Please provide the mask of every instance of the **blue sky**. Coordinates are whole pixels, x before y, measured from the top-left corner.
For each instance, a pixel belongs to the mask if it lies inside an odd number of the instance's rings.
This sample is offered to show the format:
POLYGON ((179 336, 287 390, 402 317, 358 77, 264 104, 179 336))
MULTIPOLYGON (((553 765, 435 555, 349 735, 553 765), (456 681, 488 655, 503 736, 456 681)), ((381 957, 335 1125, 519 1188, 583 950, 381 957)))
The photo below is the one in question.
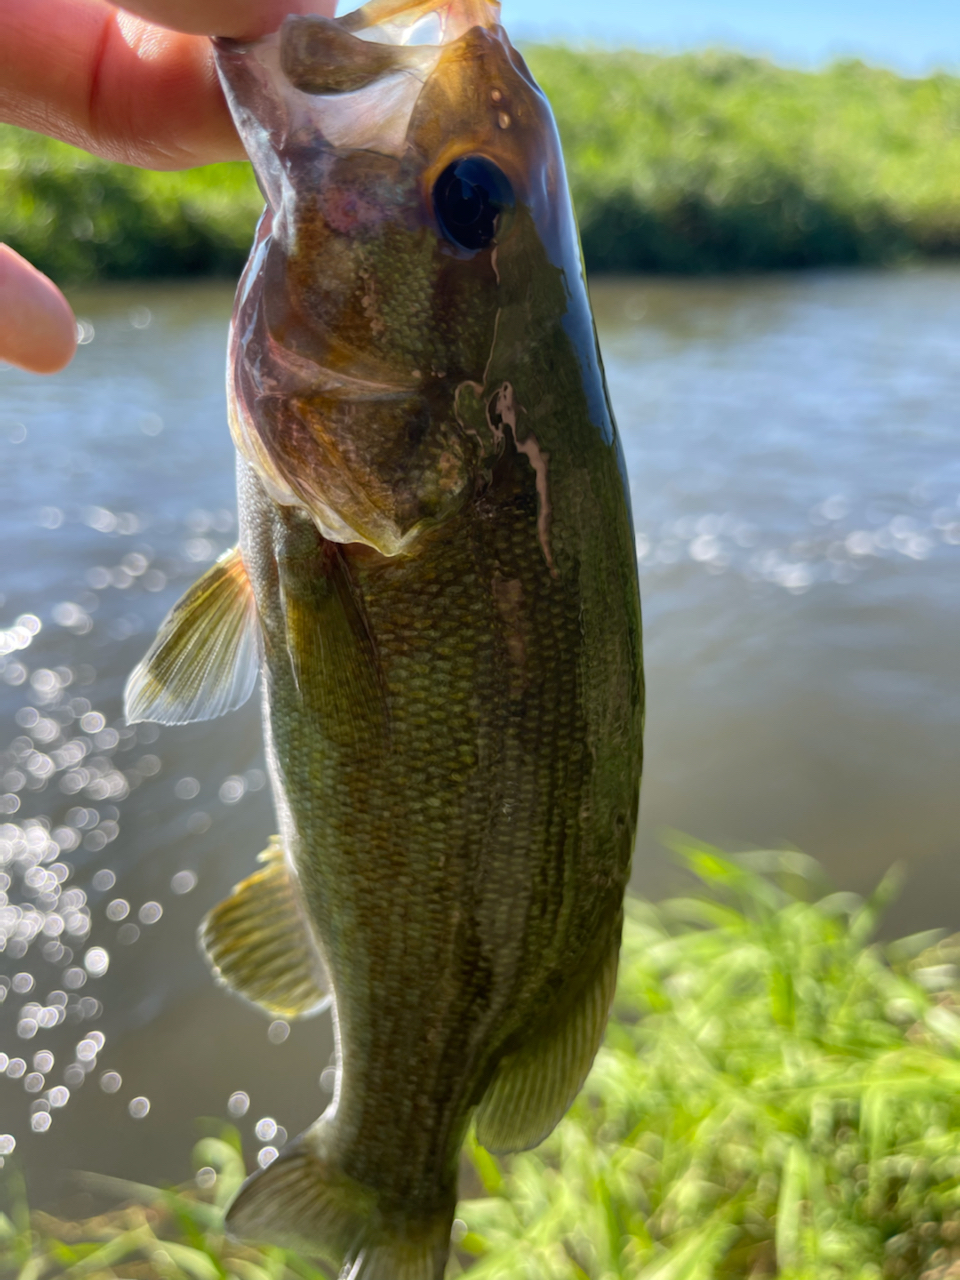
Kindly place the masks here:
POLYGON ((960 3, 956 0, 799 0, 647 0, 502 0, 503 21, 513 36, 554 37, 673 50, 719 44, 768 55, 783 63, 813 67, 837 56, 853 55, 912 74, 921 74, 937 66, 960 71, 960 3))

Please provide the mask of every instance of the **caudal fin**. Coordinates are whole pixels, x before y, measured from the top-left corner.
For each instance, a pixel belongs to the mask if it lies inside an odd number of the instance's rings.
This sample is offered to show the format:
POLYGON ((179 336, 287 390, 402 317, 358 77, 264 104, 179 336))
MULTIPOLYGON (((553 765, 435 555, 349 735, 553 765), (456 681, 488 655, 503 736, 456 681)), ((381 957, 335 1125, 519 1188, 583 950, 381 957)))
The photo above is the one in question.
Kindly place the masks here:
POLYGON ((274 1162, 248 1179, 237 1195, 227 1215, 227 1226, 233 1236, 314 1255, 339 1268, 341 1280, 442 1280, 449 1249, 454 1204, 428 1218, 398 1218, 382 1211, 376 1192, 332 1169, 314 1150, 309 1131, 286 1146, 274 1162))
POLYGON ((348 1258, 341 1272, 342 1280, 442 1280, 449 1250, 450 1232, 453 1223, 444 1218, 442 1238, 438 1238, 439 1233, 418 1236, 397 1234, 362 1244, 352 1261, 348 1258))

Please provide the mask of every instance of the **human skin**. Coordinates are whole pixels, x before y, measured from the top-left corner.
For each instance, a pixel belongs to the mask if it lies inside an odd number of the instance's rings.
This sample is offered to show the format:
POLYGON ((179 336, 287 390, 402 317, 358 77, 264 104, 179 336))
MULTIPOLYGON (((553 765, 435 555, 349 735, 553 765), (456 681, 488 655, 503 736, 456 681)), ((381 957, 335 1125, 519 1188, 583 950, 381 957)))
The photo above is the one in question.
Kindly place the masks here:
MULTIPOLYGON (((209 36, 253 37, 275 28, 287 13, 307 11, 332 16, 336 0, 136 0, 120 9, 101 0, 0 0, 0 120, 51 135, 107 159, 152 169, 175 170, 244 156, 216 76, 209 36)), ((37 373, 54 373, 70 362, 76 347, 76 328, 71 309, 57 286, 6 245, 0 245, 0 359, 37 373)))

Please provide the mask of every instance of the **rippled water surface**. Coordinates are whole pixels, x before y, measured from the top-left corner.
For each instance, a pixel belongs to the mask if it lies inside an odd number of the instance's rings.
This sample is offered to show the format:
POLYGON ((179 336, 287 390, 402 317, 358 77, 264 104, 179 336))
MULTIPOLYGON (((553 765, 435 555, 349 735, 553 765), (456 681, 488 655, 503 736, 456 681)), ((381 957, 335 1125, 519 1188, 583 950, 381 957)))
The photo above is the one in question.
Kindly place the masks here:
MULTIPOLYGON (((119 705, 124 678, 178 594, 235 538, 232 462, 222 388, 229 287, 188 287, 98 291, 76 299, 88 339, 68 371, 47 381, 0 369, 0 546, 0 946, 0 1158, 25 1166, 36 1202, 53 1201, 76 1185, 64 1171, 83 1169, 153 1181, 186 1178, 197 1117, 232 1118, 262 1158, 312 1120, 329 1098, 330 1025, 325 1016, 288 1029, 229 998, 213 985, 193 943, 199 917, 252 868, 273 827, 255 702, 223 721, 175 729, 123 725, 119 705)), ((901 275, 823 275, 709 283, 596 282, 593 299, 630 471, 645 610, 649 704, 646 770, 634 886, 655 896, 677 881, 659 835, 672 826, 731 847, 794 844, 821 859, 841 886, 867 889, 897 859, 909 873, 889 928, 960 927, 960 841, 956 782, 960 756, 960 272, 940 269, 901 275)))

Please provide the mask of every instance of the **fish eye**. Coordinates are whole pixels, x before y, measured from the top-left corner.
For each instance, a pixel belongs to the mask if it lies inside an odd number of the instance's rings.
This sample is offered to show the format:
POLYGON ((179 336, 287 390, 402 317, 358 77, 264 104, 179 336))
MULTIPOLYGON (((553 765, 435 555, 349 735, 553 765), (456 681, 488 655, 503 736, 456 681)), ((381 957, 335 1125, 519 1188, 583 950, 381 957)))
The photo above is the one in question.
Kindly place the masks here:
POLYGON ((468 156, 455 161, 442 172, 434 185, 433 194, 434 209, 442 231, 447 239, 462 249, 475 250, 487 247, 495 238, 501 214, 513 208, 516 201, 511 185, 505 174, 492 162, 481 156, 468 156))

